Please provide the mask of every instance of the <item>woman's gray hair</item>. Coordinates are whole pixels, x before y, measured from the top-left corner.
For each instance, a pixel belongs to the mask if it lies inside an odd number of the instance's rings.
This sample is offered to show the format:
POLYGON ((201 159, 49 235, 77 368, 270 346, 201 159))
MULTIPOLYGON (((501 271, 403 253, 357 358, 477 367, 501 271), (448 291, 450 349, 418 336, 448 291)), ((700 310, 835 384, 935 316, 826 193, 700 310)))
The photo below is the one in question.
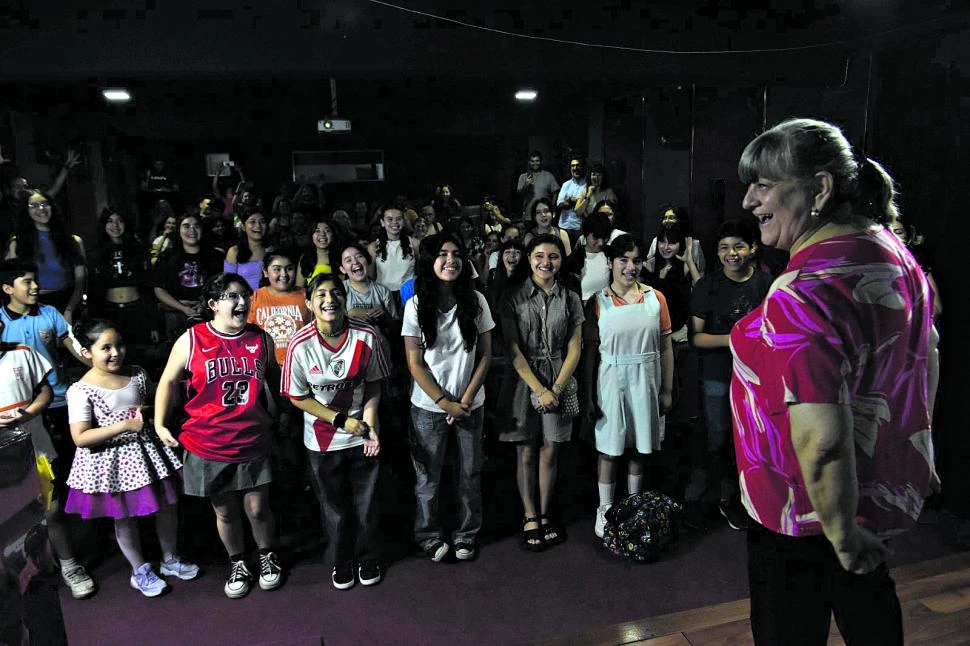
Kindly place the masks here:
POLYGON ((855 214, 864 216, 881 223, 889 221, 897 212, 895 202, 896 193, 892 179, 883 167, 872 159, 864 158, 861 162, 857 159, 849 142, 837 126, 818 120, 799 118, 784 121, 758 136, 745 147, 738 165, 739 178, 747 185, 756 182, 761 178, 775 180, 794 180, 811 187, 816 173, 826 171, 832 175, 834 182, 833 196, 825 210, 831 212, 845 202, 851 203, 855 214))

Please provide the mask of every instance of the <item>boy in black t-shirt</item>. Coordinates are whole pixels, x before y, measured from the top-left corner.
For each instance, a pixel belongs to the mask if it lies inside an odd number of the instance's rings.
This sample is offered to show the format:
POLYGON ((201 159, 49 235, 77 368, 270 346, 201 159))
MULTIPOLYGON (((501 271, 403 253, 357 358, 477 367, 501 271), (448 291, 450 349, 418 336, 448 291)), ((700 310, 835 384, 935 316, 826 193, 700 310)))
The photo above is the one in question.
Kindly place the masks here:
POLYGON ((723 223, 718 232, 717 254, 722 270, 706 274, 695 284, 690 299, 692 343, 700 351, 704 417, 707 428, 707 455, 693 455, 691 479, 685 492, 685 520, 689 525, 702 526, 702 509, 700 503, 708 482, 720 484, 720 511, 733 529, 740 530, 747 528, 747 516, 738 499, 738 479, 733 450, 729 388, 732 371, 732 359, 729 347, 729 333, 735 323, 760 304, 773 282, 769 275, 759 270, 754 258, 760 244, 760 235, 754 222, 750 220, 730 220, 723 223))

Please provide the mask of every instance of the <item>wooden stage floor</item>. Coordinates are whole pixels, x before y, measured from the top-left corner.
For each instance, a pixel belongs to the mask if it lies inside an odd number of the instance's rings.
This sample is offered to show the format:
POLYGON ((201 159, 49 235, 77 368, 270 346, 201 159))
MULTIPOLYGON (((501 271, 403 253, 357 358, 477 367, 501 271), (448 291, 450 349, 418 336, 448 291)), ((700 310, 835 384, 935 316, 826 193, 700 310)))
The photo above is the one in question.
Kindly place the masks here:
MULTIPOLYGON (((948 556, 899 567, 892 570, 903 611, 905 643, 909 645, 945 646, 970 644, 970 552, 962 552, 948 556)), ((727 644, 743 646, 753 644, 748 617, 750 601, 744 599, 600 628, 564 639, 545 643, 566 646, 635 644, 639 646, 718 646, 727 644)), ((833 620, 828 643, 832 646, 844 644, 833 620)))

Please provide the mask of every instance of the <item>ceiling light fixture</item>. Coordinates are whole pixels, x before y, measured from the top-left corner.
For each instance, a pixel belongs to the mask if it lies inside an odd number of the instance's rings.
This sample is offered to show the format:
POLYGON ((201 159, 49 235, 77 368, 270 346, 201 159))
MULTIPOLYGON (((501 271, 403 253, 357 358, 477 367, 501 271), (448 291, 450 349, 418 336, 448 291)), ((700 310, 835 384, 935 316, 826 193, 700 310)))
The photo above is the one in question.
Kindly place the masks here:
POLYGON ((527 89, 524 89, 516 91, 515 96, 515 100, 523 102, 530 102, 534 101, 537 97, 537 93, 535 90, 527 89))
POLYGON ((130 93, 125 88, 109 88, 102 90, 102 94, 105 99, 110 102, 121 103, 129 101, 131 97, 130 93))

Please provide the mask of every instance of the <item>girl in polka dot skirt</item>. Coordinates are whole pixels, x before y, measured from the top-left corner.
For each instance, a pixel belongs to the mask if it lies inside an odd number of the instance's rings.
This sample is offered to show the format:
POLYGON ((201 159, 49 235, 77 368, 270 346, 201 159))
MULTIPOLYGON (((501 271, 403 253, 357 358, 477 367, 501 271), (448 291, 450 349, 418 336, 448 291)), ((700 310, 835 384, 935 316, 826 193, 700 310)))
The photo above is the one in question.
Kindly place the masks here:
POLYGON ((83 518, 110 517, 114 519, 116 537, 121 551, 132 567, 131 586, 148 597, 158 596, 168 587, 143 557, 136 518, 153 514, 162 551, 161 574, 187 580, 195 577, 200 569, 176 554, 177 519, 176 506, 180 485, 181 463, 171 449, 161 444, 147 421, 153 418, 145 410, 149 397, 149 380, 143 368, 124 365, 126 349, 121 335, 110 321, 95 319, 75 323, 74 335, 82 347, 81 355, 91 361, 92 367, 82 378, 68 389, 67 396, 71 434, 78 448, 67 483, 69 490, 65 511, 80 514, 83 518))

